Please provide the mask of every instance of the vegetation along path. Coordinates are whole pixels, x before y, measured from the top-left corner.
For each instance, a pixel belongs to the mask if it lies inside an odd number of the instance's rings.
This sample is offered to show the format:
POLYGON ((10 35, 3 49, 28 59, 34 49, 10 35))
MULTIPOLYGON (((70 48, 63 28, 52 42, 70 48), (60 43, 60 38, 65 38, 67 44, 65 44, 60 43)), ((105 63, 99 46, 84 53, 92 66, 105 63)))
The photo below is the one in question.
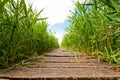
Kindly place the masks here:
POLYGON ((26 80, 33 79, 44 80, 48 79, 47 80, 51 79, 49 80, 73 80, 84 79, 82 80, 88 79, 92 79, 90 80, 96 79, 105 80, 103 79, 118 80, 120 76, 120 72, 113 69, 111 65, 105 62, 101 61, 99 61, 96 59, 87 58, 85 54, 83 54, 79 55, 79 58, 70 52, 66 51, 62 49, 57 49, 50 52, 46 53, 45 52, 45 57, 44 57, 37 59, 32 60, 33 63, 38 63, 36 64, 30 64, 24 67, 20 68, 16 68, 8 72, 6 72, 0 73, 0 77, 3 78, 15 80, 21 79, 26 80))

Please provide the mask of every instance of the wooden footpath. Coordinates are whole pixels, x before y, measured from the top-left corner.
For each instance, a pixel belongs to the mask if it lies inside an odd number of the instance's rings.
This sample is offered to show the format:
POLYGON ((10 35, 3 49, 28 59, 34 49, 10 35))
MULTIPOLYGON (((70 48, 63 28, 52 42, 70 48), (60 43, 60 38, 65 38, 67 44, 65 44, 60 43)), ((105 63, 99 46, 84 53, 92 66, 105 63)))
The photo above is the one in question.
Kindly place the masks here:
POLYGON ((79 55, 79 57, 73 56, 75 55, 70 52, 65 52, 65 51, 61 49, 57 49, 57 50, 52 51, 48 53, 45 53, 45 57, 38 59, 32 60, 33 63, 35 63, 35 64, 31 64, 27 66, 20 68, 16 68, 8 72, 0 72, 0 80, 5 80, 3 79, 10 80, 120 80, 120 72, 113 69, 111 65, 105 62, 101 61, 97 62, 99 61, 96 59, 92 59, 86 58, 86 56, 82 54, 83 55, 79 55))

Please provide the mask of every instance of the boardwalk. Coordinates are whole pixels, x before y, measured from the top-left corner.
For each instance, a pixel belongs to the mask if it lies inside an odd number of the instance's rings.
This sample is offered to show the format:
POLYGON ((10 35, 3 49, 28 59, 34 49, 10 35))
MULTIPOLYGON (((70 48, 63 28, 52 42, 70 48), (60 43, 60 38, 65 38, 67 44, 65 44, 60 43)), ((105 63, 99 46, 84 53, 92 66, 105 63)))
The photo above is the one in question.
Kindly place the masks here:
POLYGON ((2 78, 6 78, 18 80, 18 79, 27 80, 37 79, 38 80, 81 80, 92 79, 90 80, 97 79, 102 80, 106 79, 115 80, 119 80, 120 74, 120 72, 113 70, 111 65, 105 62, 100 61, 99 63, 98 60, 94 59, 89 59, 84 55, 80 55, 79 58, 75 57, 71 52, 66 52, 61 49, 57 49, 57 50, 52 51, 48 53, 45 53, 45 57, 38 59, 33 60, 33 63, 36 63, 37 61, 37 64, 34 64, 23 67, 24 68, 15 69, 11 71, 3 73, 0 73, 0 77, 2 78))

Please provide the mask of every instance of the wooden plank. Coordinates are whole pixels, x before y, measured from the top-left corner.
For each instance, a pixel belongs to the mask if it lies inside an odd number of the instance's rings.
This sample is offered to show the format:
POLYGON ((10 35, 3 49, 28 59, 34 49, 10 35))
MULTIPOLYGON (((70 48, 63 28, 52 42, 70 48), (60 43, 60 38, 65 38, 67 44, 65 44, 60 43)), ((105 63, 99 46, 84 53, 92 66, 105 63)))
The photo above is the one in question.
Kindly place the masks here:
POLYGON ((112 68, 112 66, 105 64, 107 65, 103 65, 99 63, 91 63, 93 64, 89 63, 43 63, 45 64, 31 65, 30 65, 26 67, 33 68, 41 68, 39 67, 44 68, 112 68))
POLYGON ((61 53, 45 53, 45 56, 54 57, 74 57, 75 55, 71 53, 65 52, 61 53))
POLYGON ((4 77, 17 78, 54 78, 58 77, 61 78, 72 77, 83 78, 98 77, 120 77, 120 72, 116 72, 112 70, 103 68, 104 69, 90 68, 83 68, 85 69, 81 68, 33 68, 35 69, 28 68, 24 68, 26 69, 19 70, 15 70, 11 72, 8 72, 4 75, 0 75, 0 77, 4 77), (17 74, 12 73, 14 72, 17 74))
POLYGON ((91 63, 89 62, 94 63, 98 63, 98 60, 96 59, 85 59, 81 58, 69 57, 47 57, 49 56, 38 59, 35 59, 30 62, 45 62, 49 63, 47 62, 52 63, 91 63))
POLYGON ((6 79, 0 78, 0 80, 8 80, 10 79, 6 79))
POLYGON ((75 63, 75 62, 79 63, 86 62, 84 63, 93 62, 98 62, 97 59, 82 59, 80 58, 78 59, 74 57, 45 57, 42 59, 46 62, 50 62, 54 63, 52 62, 56 63, 60 62, 58 63, 66 63, 64 62, 69 63, 75 63))
POLYGON ((91 80, 97 78, 101 78, 101 79, 105 78, 110 79, 112 78, 113 80, 120 77, 120 72, 117 72, 110 67, 113 67, 109 64, 101 61, 99 63, 97 59, 88 59, 86 58, 86 54, 83 54, 77 58, 70 52, 64 52, 60 49, 56 49, 58 50, 51 51, 50 53, 45 53, 45 57, 43 58, 32 60, 31 62, 37 63, 37 64, 26 66, 22 68, 17 68, 8 72, 2 73, 0 71, 0 78, 4 78, 6 79, 8 78, 17 80, 18 79, 43 79, 43 80, 47 78, 48 80, 51 79, 59 78, 60 79, 64 79, 66 80, 66 77, 69 80, 74 80, 74 78, 77 79, 77 78, 81 80, 82 79, 90 79, 91 77, 91 80))

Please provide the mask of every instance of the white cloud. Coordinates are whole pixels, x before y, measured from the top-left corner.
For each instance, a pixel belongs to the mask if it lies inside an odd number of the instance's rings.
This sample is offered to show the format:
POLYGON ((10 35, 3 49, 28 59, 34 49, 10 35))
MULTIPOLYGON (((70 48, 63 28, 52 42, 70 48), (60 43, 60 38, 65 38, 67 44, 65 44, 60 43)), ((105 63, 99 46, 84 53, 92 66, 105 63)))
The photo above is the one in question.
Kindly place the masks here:
MULTIPOLYGON (((61 23, 64 22, 71 13, 68 11, 73 10, 74 6, 74 5, 73 1, 79 1, 77 0, 27 0, 29 2, 33 2, 33 8, 36 8, 38 12, 39 11, 43 8, 44 8, 44 10, 41 15, 43 17, 50 17, 48 19, 48 23, 52 25, 53 24, 57 23, 61 23)), ((81 2, 84 2, 84 0, 79 0, 81 2)))
POLYGON ((50 17, 48 19, 48 23, 52 25, 53 24, 57 23, 61 23, 65 21, 68 15, 70 15, 69 9, 70 10, 74 9, 73 8, 73 5, 72 0, 32 0, 30 1, 35 3, 33 3, 34 9, 35 7, 38 11, 42 9, 43 7, 44 9, 44 10, 41 15, 43 17, 50 17))
MULTIPOLYGON (((72 11, 74 8, 74 3, 72 1, 74 0, 27 0, 29 3, 30 1, 33 2, 33 8, 37 9, 37 11, 39 11, 44 8, 44 10, 41 15, 43 17, 48 17, 48 20, 47 20, 50 25, 52 25, 58 23, 62 23, 66 20, 68 16, 70 16, 71 13, 69 12, 72 11)), ((56 32, 56 35, 54 35, 58 38, 59 42, 59 44, 62 40, 64 33, 56 32)), ((85 0, 80 0, 78 1, 82 2, 85 0)), ((75 0, 73 1, 77 1, 79 0, 75 0)))
POLYGON ((63 35, 66 33, 59 33, 55 34, 55 35, 58 40, 59 44, 61 44, 63 37, 63 35))

